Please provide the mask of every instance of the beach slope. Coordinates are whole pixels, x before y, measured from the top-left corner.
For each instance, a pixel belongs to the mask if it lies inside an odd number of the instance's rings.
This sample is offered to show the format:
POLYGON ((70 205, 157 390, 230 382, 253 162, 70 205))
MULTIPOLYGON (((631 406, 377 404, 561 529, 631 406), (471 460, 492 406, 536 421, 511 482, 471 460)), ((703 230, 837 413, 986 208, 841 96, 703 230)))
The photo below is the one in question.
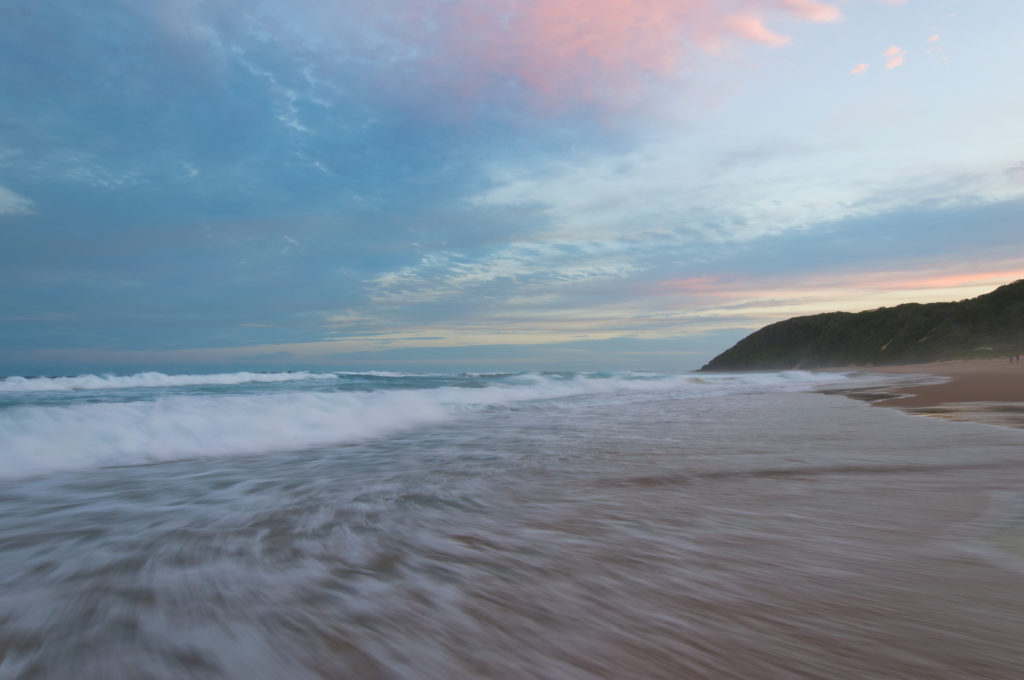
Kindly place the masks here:
POLYGON ((875 406, 897 407, 916 414, 1018 427, 1024 427, 1024 363, 1007 359, 982 359, 888 366, 863 367, 865 372, 907 375, 933 375, 937 380, 928 383, 902 385, 893 389, 899 395, 873 402, 875 406))

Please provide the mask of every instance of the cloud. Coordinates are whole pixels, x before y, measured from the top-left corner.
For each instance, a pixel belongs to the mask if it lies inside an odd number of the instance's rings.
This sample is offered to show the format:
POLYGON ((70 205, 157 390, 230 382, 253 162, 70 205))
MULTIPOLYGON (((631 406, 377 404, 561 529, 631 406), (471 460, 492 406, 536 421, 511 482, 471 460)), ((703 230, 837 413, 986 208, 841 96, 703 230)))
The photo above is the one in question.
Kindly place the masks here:
MULTIPOLYGON (((366 68, 383 77, 371 79, 398 96, 429 96, 435 104, 439 89, 460 102, 528 94, 527 100, 557 107, 578 103, 619 107, 645 87, 645 81, 671 80, 699 52, 715 54, 731 44, 748 42, 777 48, 791 39, 773 25, 795 20, 821 24, 843 19, 838 6, 817 0, 511 0, 497 4, 462 0, 383 0, 356 7, 330 0, 297 0, 285 9, 270 0, 205 3, 164 0, 154 14, 172 42, 205 42, 209 58, 241 60, 251 46, 256 52, 274 44, 295 55, 303 54, 319 76, 327 78, 358 63, 365 75, 366 68)), ((281 122, 301 132, 307 123, 298 119, 294 98, 281 101, 281 122)))
POLYGON ((751 41, 774 47, 782 46, 790 42, 790 37, 776 33, 767 28, 760 17, 750 14, 740 14, 730 17, 729 24, 739 35, 751 41))
POLYGON ((864 73, 869 68, 868 64, 864 63, 860 63, 852 69, 851 68, 850 74, 854 75, 858 75, 864 73))
POLYGON ((996 269, 987 268, 979 271, 977 263, 965 263, 956 267, 967 271, 951 273, 948 262, 942 269, 926 269, 910 272, 884 272, 859 276, 861 285, 879 290, 919 290, 940 288, 944 289, 962 287, 981 287, 987 290, 1024 278, 1024 269, 1020 260, 989 263, 988 267, 1000 267, 996 269))
POLYGON ((867 151, 842 140, 826 147, 802 147, 780 140, 761 153, 727 153, 701 158, 688 138, 662 139, 627 150, 596 154, 577 160, 563 159, 493 168, 488 177, 492 184, 469 199, 473 206, 492 209, 527 208, 536 211, 538 228, 530 238, 552 242, 596 241, 668 248, 697 243, 739 243, 788 231, 798 232, 843 219, 880 214, 922 204, 951 206, 1012 200, 1022 195, 1019 185, 1014 186, 1003 173, 1013 157, 993 163, 990 149, 967 144, 962 150, 953 143, 928 153, 903 154, 894 146, 867 151))
POLYGON ((940 37, 938 34, 934 34, 929 37, 927 42, 934 44, 926 49, 926 55, 937 58, 941 60, 945 60, 949 57, 946 57, 942 46, 938 44, 940 37))
POLYGON ((28 214, 33 212, 34 203, 30 200, 0 185, 0 216, 5 215, 28 214))
POLYGON ((802 272, 796 275, 781 273, 766 277, 697 277, 689 279, 660 281, 655 285, 660 295, 681 298, 682 316, 719 319, 718 327, 728 327, 730 320, 737 325, 761 326, 793 316, 835 311, 857 311, 911 302, 937 302, 968 298, 989 292, 999 286, 1024 277, 1024 260, 995 261, 980 269, 977 264, 953 261, 944 258, 901 261, 899 269, 837 272, 802 272))
POLYGON ((841 12, 832 5, 813 0, 761 0, 739 4, 706 0, 526 0, 507 7, 500 13, 473 3, 459 7, 458 34, 448 37, 456 52, 468 53, 479 58, 471 62, 516 75, 530 87, 549 96, 566 91, 584 96, 595 96, 594 89, 607 88, 619 93, 637 72, 658 76, 672 76, 692 47, 714 52, 733 37, 773 47, 789 43, 789 37, 766 27, 765 16, 770 13, 816 22, 832 22, 842 18, 841 12))
POLYGON ((507 296, 507 290, 515 290, 519 294, 542 292, 549 295, 561 288, 601 281, 623 279, 637 271, 638 267, 630 262, 616 249, 565 243, 513 244, 472 258, 460 253, 447 252, 425 255, 418 263, 378 275, 370 282, 372 302, 376 305, 401 305, 433 303, 448 298, 460 297, 471 291, 478 297, 487 297, 488 290, 502 297, 507 296))
POLYGON ((831 22, 843 18, 837 7, 815 0, 760 0, 743 3, 697 0, 524 0, 495 11, 491 5, 464 3, 459 6, 446 38, 453 47, 452 57, 459 54, 479 57, 470 64, 516 75, 530 87, 552 96, 559 88, 577 89, 581 79, 592 88, 602 86, 620 90, 627 78, 639 72, 659 76, 673 75, 692 47, 712 52, 734 37, 773 47, 786 44, 790 38, 765 26, 765 15, 774 14, 815 22, 831 22))
POLYGON ((816 0, 785 0, 784 5, 789 9, 805 19, 816 22, 833 22, 841 20, 843 16, 839 8, 834 6, 823 3, 816 0))
POLYGON ((886 65, 886 69, 893 69, 899 67, 905 63, 906 50, 897 46, 891 46, 882 53, 887 60, 886 65))

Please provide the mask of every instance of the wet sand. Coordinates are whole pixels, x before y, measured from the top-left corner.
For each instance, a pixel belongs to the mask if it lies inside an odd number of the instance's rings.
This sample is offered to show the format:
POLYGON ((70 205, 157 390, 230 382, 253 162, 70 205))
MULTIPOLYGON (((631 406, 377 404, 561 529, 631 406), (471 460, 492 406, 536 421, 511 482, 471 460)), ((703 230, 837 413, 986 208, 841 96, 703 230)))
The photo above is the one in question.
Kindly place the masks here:
MULTIPOLYGON (((1024 440, 1021 430, 930 421, 800 390, 791 392, 779 376, 765 376, 769 390, 741 380, 732 393, 720 385, 696 382, 672 396, 618 393, 477 410, 446 422, 339 445, 258 455, 220 456, 210 436, 211 455, 151 464, 90 468, 0 481, 0 678, 253 680, 358 678, 368 680, 493 679, 594 680, 1021 680, 1024 655, 1024 440)), ((801 385, 876 385, 876 400, 931 376, 868 374, 865 380, 822 378, 801 385)), ((243 391, 214 400, 194 392, 194 401, 224 418, 243 391)), ((293 413, 277 402, 261 419, 293 413)), ((70 408, 87 399, 72 393, 70 408)))
POLYGON ((895 389, 900 396, 873 401, 876 406, 896 407, 915 414, 1024 428, 1024 363, 1010 362, 1008 358, 954 361, 862 368, 866 371, 901 375, 926 374, 949 380, 939 383, 901 386, 895 389))

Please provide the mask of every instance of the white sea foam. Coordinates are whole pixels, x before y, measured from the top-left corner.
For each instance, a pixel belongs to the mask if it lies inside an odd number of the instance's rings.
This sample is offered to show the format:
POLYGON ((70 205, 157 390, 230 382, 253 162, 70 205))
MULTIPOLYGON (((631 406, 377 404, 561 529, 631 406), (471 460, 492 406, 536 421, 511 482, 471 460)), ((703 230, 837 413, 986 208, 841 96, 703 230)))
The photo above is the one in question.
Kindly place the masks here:
MULTIPOLYGON (((778 389, 793 390, 841 377, 793 372, 786 374, 757 374, 704 376, 680 375, 640 380, 625 373, 608 377, 523 374, 511 380, 476 388, 450 386, 427 389, 382 390, 367 392, 328 392, 292 390, 282 393, 246 395, 178 394, 150 400, 111 403, 76 401, 60 404, 12 406, 0 412, 0 477, 16 477, 56 470, 114 464, 135 464, 192 457, 287 451, 352 442, 441 421, 477 410, 531 402, 544 409, 544 400, 591 395, 616 395, 633 400, 639 395, 669 394, 680 397, 778 389)), ((243 374, 230 374, 236 381, 243 374)))
POLYGON ((158 372, 145 372, 126 376, 108 374, 100 375, 89 374, 70 377, 37 377, 29 378, 14 376, 0 379, 0 392, 31 392, 139 388, 215 385, 235 385, 247 383, 273 383, 299 380, 322 379, 336 379, 337 375, 333 373, 292 372, 264 373, 243 372, 222 374, 194 374, 170 375, 158 372))
POLYGON ((442 373, 397 372, 391 371, 335 371, 334 374, 344 376, 359 376, 374 377, 397 378, 443 377, 447 375, 442 373))

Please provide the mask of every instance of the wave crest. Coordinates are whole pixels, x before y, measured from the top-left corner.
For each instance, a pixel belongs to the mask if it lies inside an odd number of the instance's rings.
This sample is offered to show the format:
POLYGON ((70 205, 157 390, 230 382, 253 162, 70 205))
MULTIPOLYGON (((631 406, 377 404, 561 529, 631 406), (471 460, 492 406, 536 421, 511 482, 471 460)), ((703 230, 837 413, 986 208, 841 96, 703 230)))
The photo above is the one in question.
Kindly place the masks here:
POLYGON ((170 375, 158 372, 146 372, 123 376, 109 374, 97 375, 89 374, 70 377, 35 377, 29 378, 14 376, 0 379, 0 392, 29 392, 143 388, 213 385, 235 385, 247 383, 270 383, 316 379, 336 379, 337 375, 333 373, 314 373, 302 371, 269 373, 242 372, 218 374, 196 374, 170 375))
MULTIPOLYGON (((624 400, 719 396, 745 392, 806 389, 817 383, 843 377, 834 375, 790 373, 727 375, 581 374, 518 374, 478 387, 445 386, 422 389, 380 389, 372 391, 325 391, 295 389, 284 392, 257 394, 182 394, 123 402, 100 402, 74 399, 62 404, 29 404, 0 409, 0 477, 24 476, 56 470, 115 464, 134 464, 195 457, 290 451, 340 444, 376 437, 482 410, 534 401, 536 408, 550 408, 553 400, 591 395, 624 400)), ((224 374, 225 384, 241 383, 243 379, 296 380, 334 375, 289 373, 285 374, 224 374)), ((118 386, 152 385, 154 373, 126 377, 118 386)), ((211 376, 165 376, 181 386, 183 378, 196 378, 195 384, 211 384, 211 376)))

